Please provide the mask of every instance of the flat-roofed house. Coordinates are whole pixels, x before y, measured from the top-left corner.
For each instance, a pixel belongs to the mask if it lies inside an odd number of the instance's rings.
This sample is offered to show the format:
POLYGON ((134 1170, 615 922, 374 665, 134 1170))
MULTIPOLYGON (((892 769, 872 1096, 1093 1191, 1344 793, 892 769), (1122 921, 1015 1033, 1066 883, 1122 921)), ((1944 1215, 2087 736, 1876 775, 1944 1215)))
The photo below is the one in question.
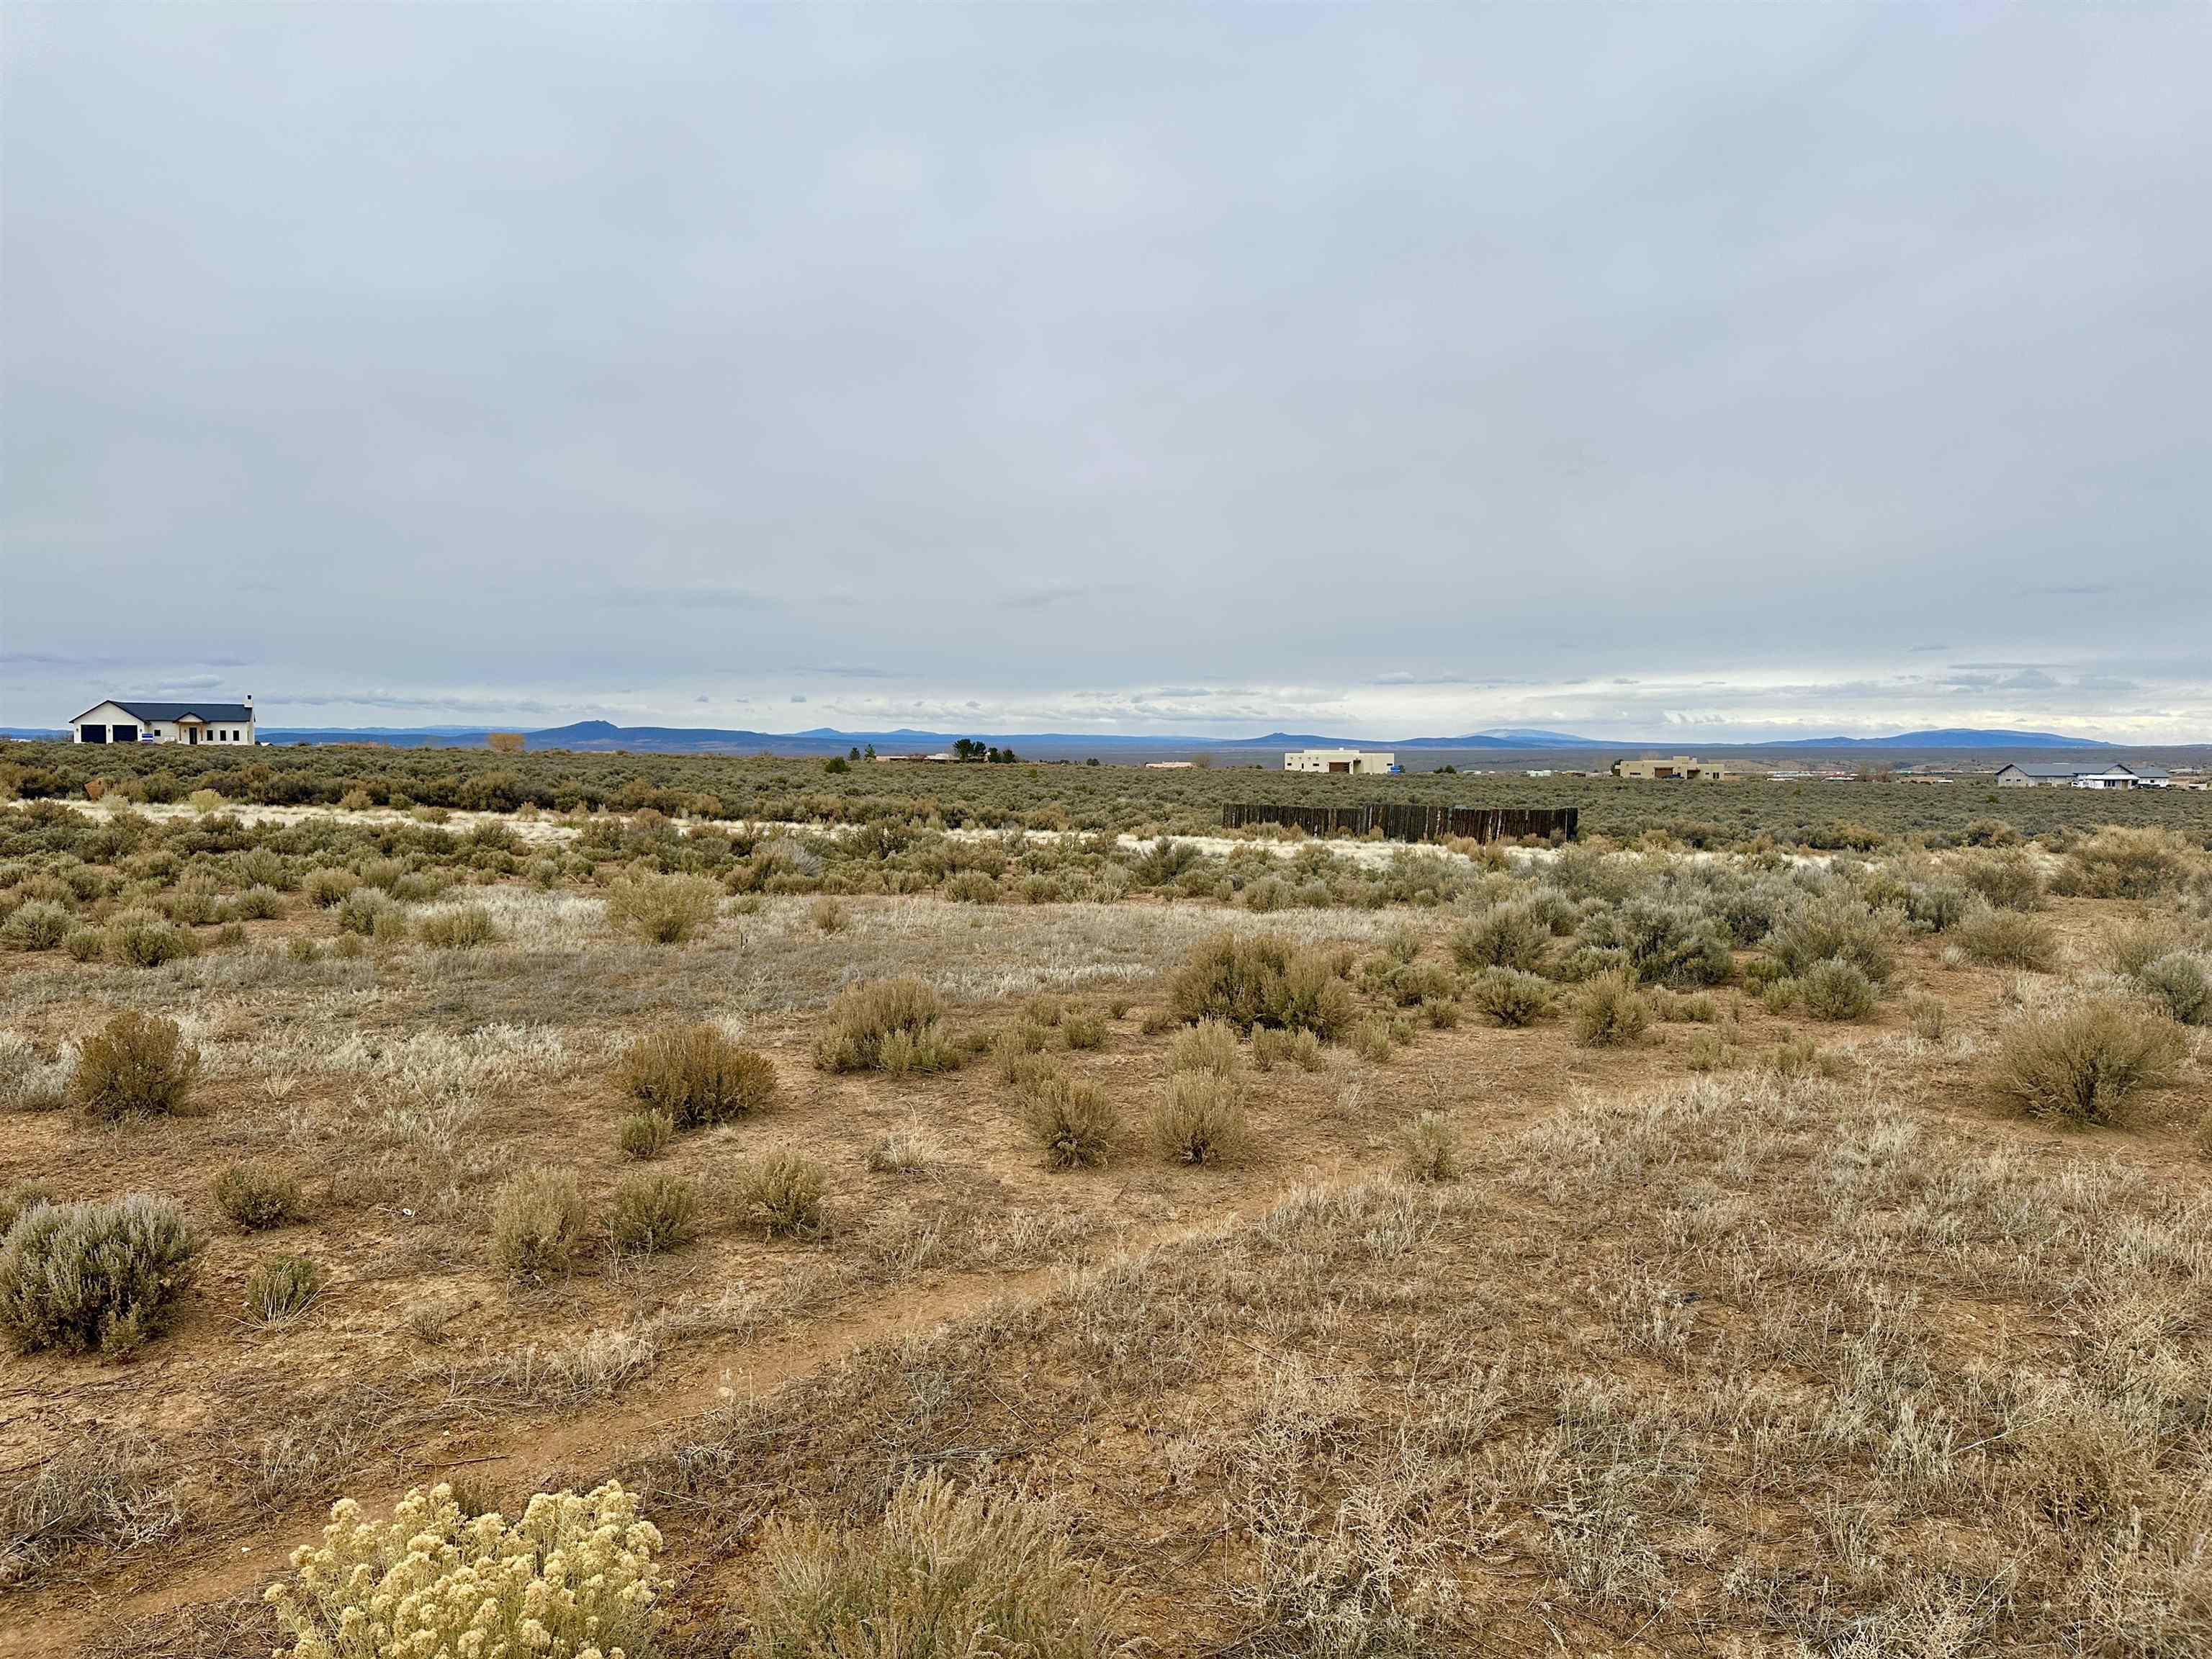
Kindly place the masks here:
POLYGON ((1729 775, 1719 763, 1701 761, 1688 756, 1660 757, 1650 757, 1619 759, 1612 764, 1611 774, 1614 777, 1647 781, 1722 781, 1729 775))
POLYGON ((253 702, 249 695, 243 702, 156 702, 136 698, 104 701, 71 720, 75 742, 95 744, 148 742, 252 746, 256 740, 253 702))
POLYGON ((1364 751, 1353 749, 1313 749, 1285 753, 1285 769, 1291 772, 1368 775, 1395 773, 1398 769, 1394 751, 1364 751))

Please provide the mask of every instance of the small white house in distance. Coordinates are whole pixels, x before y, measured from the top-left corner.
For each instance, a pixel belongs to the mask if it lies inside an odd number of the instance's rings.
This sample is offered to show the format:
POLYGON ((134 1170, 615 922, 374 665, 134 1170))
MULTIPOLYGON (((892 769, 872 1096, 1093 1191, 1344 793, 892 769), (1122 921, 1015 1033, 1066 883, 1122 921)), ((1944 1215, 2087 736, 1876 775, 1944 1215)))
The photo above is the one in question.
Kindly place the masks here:
POLYGON ((1399 770, 1393 751, 1365 751, 1351 749, 1316 749, 1285 752, 1285 770, 1291 772, 1355 774, 1364 775, 1395 773, 1399 770))
POLYGON ((137 699, 105 701, 71 720, 75 742, 93 744, 145 742, 251 746, 256 740, 253 701, 249 695, 242 703, 156 702, 137 699))
POLYGON ((2011 763, 1999 769, 1995 781, 2002 787, 2053 786, 2099 790, 2171 787, 2172 780, 2167 769, 2152 765, 2113 763, 2100 766, 2034 763, 2011 763))

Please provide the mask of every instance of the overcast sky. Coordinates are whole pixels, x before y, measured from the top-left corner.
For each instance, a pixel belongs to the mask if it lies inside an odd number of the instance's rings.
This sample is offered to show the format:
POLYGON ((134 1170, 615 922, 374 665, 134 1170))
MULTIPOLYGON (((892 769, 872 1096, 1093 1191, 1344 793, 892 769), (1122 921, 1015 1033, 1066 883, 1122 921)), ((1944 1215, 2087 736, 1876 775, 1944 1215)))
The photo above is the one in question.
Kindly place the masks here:
POLYGON ((1511 726, 1691 738, 2001 724, 2168 743, 2212 738, 2212 7, 1436 7, 34 6, 9 0, 0 100, 0 724, 54 726, 108 693, 248 692, 282 724, 633 723, 1424 736, 1511 726))

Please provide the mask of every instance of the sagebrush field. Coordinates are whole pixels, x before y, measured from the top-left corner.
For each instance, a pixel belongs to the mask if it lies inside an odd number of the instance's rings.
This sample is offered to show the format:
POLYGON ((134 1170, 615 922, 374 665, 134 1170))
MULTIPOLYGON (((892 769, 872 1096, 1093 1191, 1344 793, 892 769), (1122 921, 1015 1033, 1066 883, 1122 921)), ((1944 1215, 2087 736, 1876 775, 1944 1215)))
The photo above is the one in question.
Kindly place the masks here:
POLYGON ((1219 804, 1329 787, 1274 775, 1018 766, 825 773, 817 763, 312 750, 226 758, 20 746, 0 844, 0 1652, 150 1656, 1216 1654, 2199 1655, 2212 1645, 2212 800, 1888 786, 1670 789, 1578 780, 1378 779, 1412 799, 1584 805, 1582 842, 1516 848, 1221 836, 1219 804))

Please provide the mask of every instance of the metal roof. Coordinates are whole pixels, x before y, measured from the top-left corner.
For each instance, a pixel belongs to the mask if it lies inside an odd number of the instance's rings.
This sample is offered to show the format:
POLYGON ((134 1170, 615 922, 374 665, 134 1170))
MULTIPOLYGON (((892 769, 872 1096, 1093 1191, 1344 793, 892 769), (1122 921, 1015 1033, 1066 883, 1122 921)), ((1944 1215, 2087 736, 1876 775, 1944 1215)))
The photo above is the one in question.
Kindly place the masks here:
MULTIPOLYGON (((175 722, 189 716, 210 723, 250 723, 255 716, 251 704, 221 702, 159 702, 109 697, 94 708, 111 703, 145 722, 175 722)), ((80 721, 94 710, 88 709, 74 719, 80 721)))

